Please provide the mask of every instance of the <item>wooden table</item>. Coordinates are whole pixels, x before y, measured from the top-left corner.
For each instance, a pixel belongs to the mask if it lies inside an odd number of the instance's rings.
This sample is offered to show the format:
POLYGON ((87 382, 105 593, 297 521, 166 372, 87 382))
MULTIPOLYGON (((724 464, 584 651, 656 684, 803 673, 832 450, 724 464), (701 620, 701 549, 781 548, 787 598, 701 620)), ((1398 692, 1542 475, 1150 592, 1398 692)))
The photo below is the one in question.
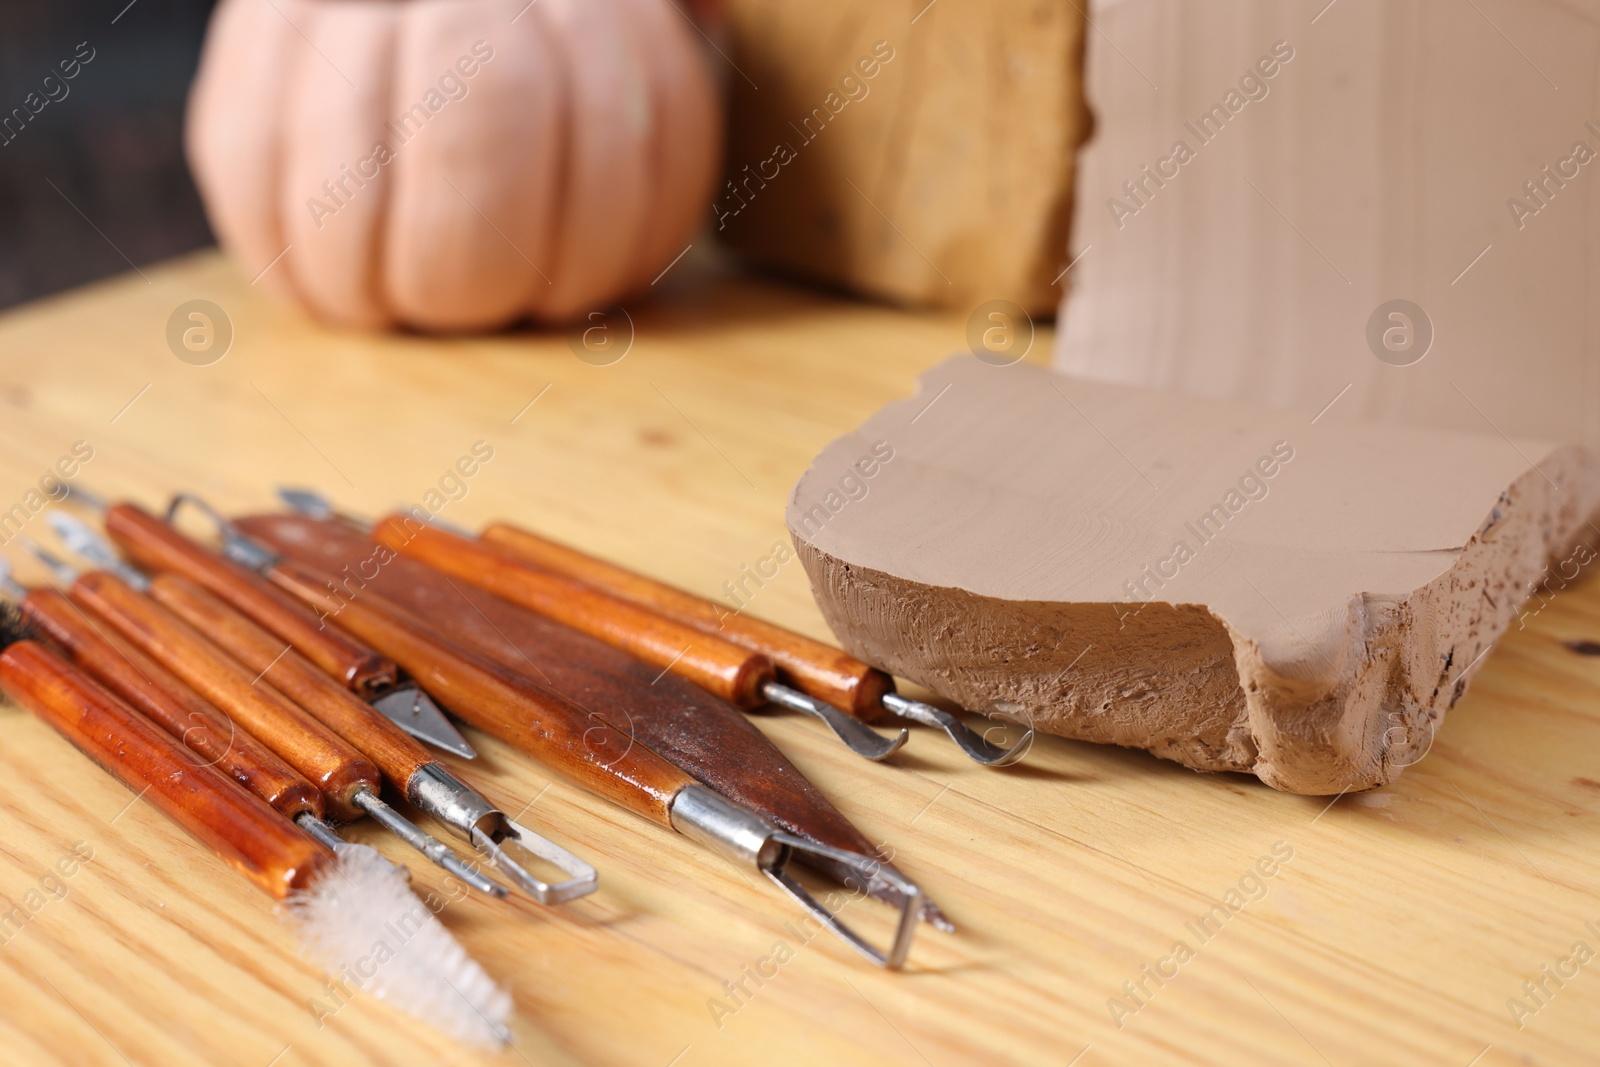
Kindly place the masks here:
MULTIPOLYGON (((742 1063, 1017 1064, 1592 1064, 1600 1047, 1600 961, 1589 962, 1518 1029, 1507 1002, 1583 942, 1600 951, 1600 660, 1566 644, 1600 637, 1600 585, 1561 593, 1495 651, 1425 759, 1390 789, 1337 800, 1280 795, 1245 777, 1202 776, 1142 754, 1046 739, 1018 771, 982 770, 923 730, 894 767, 863 764, 810 722, 775 714, 762 724, 842 809, 928 888, 962 929, 955 937, 924 930, 904 974, 875 972, 825 935, 804 943, 784 924, 798 914, 779 894, 682 840, 587 798, 480 734, 474 774, 500 802, 587 856, 602 870, 602 892, 559 910, 462 900, 442 919, 516 995, 518 1047, 480 1059, 362 995, 318 1024, 310 1002, 325 999, 322 975, 301 960, 264 899, 26 713, 0 711, 0 891, 24 918, 0 930, 0 1059, 21 1063, 305 1064, 582 1062, 657 1067, 742 1063), (734 1001, 727 991, 783 942, 785 963, 734 1001), (80 841, 93 857, 63 881, 48 873, 80 841), (1232 889, 1240 906, 1200 921, 1232 889)), ((215 255, 201 255, 12 312, 0 319, 0 511, 21 500, 47 466, 81 439, 95 450, 80 477, 96 491, 158 504, 177 486, 198 489, 226 507, 266 508, 275 484, 315 485, 360 512, 418 499, 479 439, 495 456, 441 514, 463 524, 504 516, 711 596, 784 537, 782 503, 812 454, 964 342, 963 316, 915 316, 703 271, 687 270, 658 301, 630 309, 637 337, 623 360, 607 367, 580 362, 560 333, 446 341, 331 334, 260 298, 215 255), (170 311, 196 296, 221 304, 237 331, 231 352, 210 367, 174 359, 163 337, 170 311)), ((803 572, 792 562, 758 594, 751 611, 822 635, 803 572)), ((411 863, 419 886, 437 886, 434 869, 411 863)), ((48 539, 38 515, 24 533, 48 539)), ((855 905, 858 922, 885 909, 855 905)))

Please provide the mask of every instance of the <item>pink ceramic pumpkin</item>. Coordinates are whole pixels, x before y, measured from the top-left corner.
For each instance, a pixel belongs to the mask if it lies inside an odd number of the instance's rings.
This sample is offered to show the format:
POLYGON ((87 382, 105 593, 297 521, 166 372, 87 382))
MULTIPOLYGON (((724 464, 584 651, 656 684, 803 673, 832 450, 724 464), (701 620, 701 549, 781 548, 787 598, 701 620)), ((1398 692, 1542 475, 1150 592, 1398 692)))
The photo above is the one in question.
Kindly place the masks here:
POLYGON ((720 113, 694 28, 664 0, 222 0, 213 17, 189 104, 187 152, 215 231, 245 273, 331 322, 373 328, 400 325, 429 330, 482 330, 525 318, 556 322, 643 288, 683 250, 708 209, 720 143, 720 113))

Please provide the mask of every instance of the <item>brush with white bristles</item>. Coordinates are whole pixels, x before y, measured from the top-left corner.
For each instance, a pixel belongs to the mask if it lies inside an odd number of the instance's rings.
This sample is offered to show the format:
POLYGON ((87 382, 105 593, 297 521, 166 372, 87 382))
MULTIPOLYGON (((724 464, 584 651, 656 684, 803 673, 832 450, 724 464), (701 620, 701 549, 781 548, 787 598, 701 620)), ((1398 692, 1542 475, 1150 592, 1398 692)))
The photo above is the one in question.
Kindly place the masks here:
POLYGON ((338 980, 335 984, 365 990, 460 1041, 496 1049, 511 1039, 507 1025, 512 1009, 512 999, 459 944, 428 907, 409 887, 407 874, 368 846, 346 843, 337 848, 337 861, 323 869, 306 889, 294 892, 286 901, 289 923, 301 939, 306 954, 338 980))

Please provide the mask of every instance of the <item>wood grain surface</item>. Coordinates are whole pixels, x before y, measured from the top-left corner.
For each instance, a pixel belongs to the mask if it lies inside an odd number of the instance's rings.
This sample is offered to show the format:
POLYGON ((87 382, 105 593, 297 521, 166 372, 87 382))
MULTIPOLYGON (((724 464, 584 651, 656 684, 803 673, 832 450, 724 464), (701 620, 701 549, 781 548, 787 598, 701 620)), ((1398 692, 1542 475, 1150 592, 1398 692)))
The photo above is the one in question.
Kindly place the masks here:
MULTIPOLYGON (((685 840, 569 788, 477 730, 471 776, 529 827, 555 836, 600 868, 601 891, 556 911, 470 898, 448 904, 440 919, 516 995, 518 1048, 479 1058, 361 995, 317 1025, 324 980, 296 951, 259 893, 23 710, 0 709, 0 891, 11 914, 0 929, 0 1061, 23 1064, 612 1064, 657 1067, 763 1062, 909 1065, 1019 1064, 1440 1065, 1585 1064, 1600 1045, 1600 961, 1588 963, 1518 1028, 1506 1002, 1600 931, 1600 656, 1600 600, 1592 582, 1553 592, 1493 651, 1426 758, 1384 791, 1339 799, 1287 796, 1243 777, 1200 775, 1134 752, 1043 737, 1019 770, 978 768, 935 733, 920 730, 890 767, 867 765, 799 716, 759 720, 810 777, 941 903, 962 932, 921 932, 906 973, 876 973, 825 934, 806 938, 788 901, 685 840), (1107 1005, 1181 942, 1194 953, 1119 1029, 1107 1005), (1221 904, 1204 941, 1188 926, 1221 904), (57 867, 83 841, 93 860, 57 867)), ((620 363, 585 364, 559 335, 522 334, 468 341, 326 333, 264 300, 217 257, 199 255, 0 317, 0 513, 12 506, 80 439, 95 450, 76 476, 103 494, 158 506, 175 486, 193 487, 231 511, 267 509, 274 483, 315 485, 364 515, 435 499, 441 517, 471 526, 502 517, 714 599, 786 543, 781 506, 810 457, 965 342, 964 315, 917 316, 730 278, 690 280, 695 252, 661 283, 657 303, 629 308, 635 340, 620 363), (163 340, 169 314, 196 297, 225 307, 236 337, 222 361, 200 368, 175 359, 163 340)), ((827 637, 793 557, 739 595, 751 613, 827 637)), ((419 889, 438 888, 443 877, 367 827, 350 832, 411 867, 419 889)), ((846 913, 864 924, 888 910, 863 902, 846 913)), ((24 533, 48 541, 42 516, 25 517, 24 533)))

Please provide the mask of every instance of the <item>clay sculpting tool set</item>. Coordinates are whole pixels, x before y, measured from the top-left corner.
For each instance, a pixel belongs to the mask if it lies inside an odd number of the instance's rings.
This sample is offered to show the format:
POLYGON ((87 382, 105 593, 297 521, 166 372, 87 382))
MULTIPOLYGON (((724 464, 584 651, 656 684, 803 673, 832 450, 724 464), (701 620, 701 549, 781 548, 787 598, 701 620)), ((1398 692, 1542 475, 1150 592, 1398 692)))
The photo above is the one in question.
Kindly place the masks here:
MULTIPOLYGON (((903 719, 943 730, 970 759, 987 766, 1004 767, 1025 757, 1034 735, 1030 728, 1008 748, 994 744, 950 712, 900 695, 890 675, 820 642, 754 617, 729 611, 711 601, 505 523, 490 523, 476 540, 410 514, 396 513, 372 525, 374 540, 433 567, 668 669, 744 708, 767 702, 811 714, 826 723, 853 751, 875 761, 888 757, 905 742, 907 731, 888 741, 863 725, 903 719)), ((306 490, 281 490, 280 497, 295 510, 312 517, 333 517, 328 501, 306 490)))
MULTIPOLYGON (((503 880, 540 905, 559 905, 597 890, 599 874, 569 850, 516 822, 445 762, 476 757, 455 721, 483 730, 579 788, 758 873, 864 958, 890 969, 905 965, 918 921, 954 930, 935 904, 804 777, 744 712, 768 702, 817 715, 855 752, 877 761, 903 745, 908 731, 887 739, 865 725, 889 712, 942 727, 976 761, 998 767, 1019 759, 1031 736, 1006 749, 990 743, 949 714, 896 696, 889 676, 819 643, 741 616, 710 626, 711 604, 504 526, 475 539, 393 515, 368 529, 300 498, 297 512, 226 519, 193 494, 176 494, 165 518, 75 489, 71 498, 97 513, 104 532, 72 512, 52 510, 48 525, 88 570, 26 541, 52 582, 25 589, 0 560, 0 589, 10 601, 0 661, 0 689, 38 714, 136 790, 161 779, 159 808, 290 909, 304 938, 330 969, 360 936, 366 896, 400 907, 413 900, 406 869, 342 838, 336 826, 368 816, 488 900, 507 896, 503 880), (885 940, 867 937, 812 885, 818 877, 895 909, 885 940), (382 797, 386 789, 472 846, 483 866, 432 836, 382 797), (200 511, 220 536, 217 549, 189 537, 174 522, 187 508, 200 511), (166 779, 195 766, 189 795, 166 779)), ((440 988, 399 971, 375 993, 459 1036, 490 1045, 506 1038, 510 1001, 430 914, 431 932, 411 954, 417 967, 461 988, 447 1007, 419 1003, 419 990, 440 988)))
MULTIPOLYGON (((860 954, 879 965, 898 968, 905 962, 919 917, 941 922, 936 909, 927 909, 921 889, 874 854, 828 843, 817 834, 791 832, 710 788, 621 726, 630 714, 625 703, 590 708, 461 644, 429 623, 370 590, 344 600, 333 576, 278 553, 206 508, 205 514, 219 521, 227 558, 211 557, 225 568, 250 567, 317 614, 322 621, 355 637, 427 684, 433 698, 462 720, 501 739, 580 787, 759 871, 860 954), (900 913, 887 949, 876 948, 831 912, 795 876, 790 863, 805 866, 894 905, 900 913)), ((121 548, 140 558, 125 525, 135 509, 123 504, 106 512, 108 532, 121 548)), ((191 499, 180 495, 173 504, 179 508, 191 499)))
MULTIPOLYGON (((331 575, 365 574, 358 595, 374 594, 447 632, 454 641, 505 669, 530 678, 590 708, 612 708, 629 743, 646 745, 705 785, 789 832, 841 849, 882 859, 881 854, 828 800, 741 710, 687 681, 627 655, 619 649, 402 556, 393 556, 350 523, 295 514, 264 514, 234 519, 235 529, 280 554, 331 575), (380 568, 369 565, 375 553, 386 560, 380 568)), ((801 855, 798 861, 844 883, 851 872, 817 856, 801 855)), ((876 877, 868 883, 868 895, 897 906, 902 899, 891 882, 876 877)), ((951 929, 934 904, 925 897, 921 917, 942 929, 951 929)))

